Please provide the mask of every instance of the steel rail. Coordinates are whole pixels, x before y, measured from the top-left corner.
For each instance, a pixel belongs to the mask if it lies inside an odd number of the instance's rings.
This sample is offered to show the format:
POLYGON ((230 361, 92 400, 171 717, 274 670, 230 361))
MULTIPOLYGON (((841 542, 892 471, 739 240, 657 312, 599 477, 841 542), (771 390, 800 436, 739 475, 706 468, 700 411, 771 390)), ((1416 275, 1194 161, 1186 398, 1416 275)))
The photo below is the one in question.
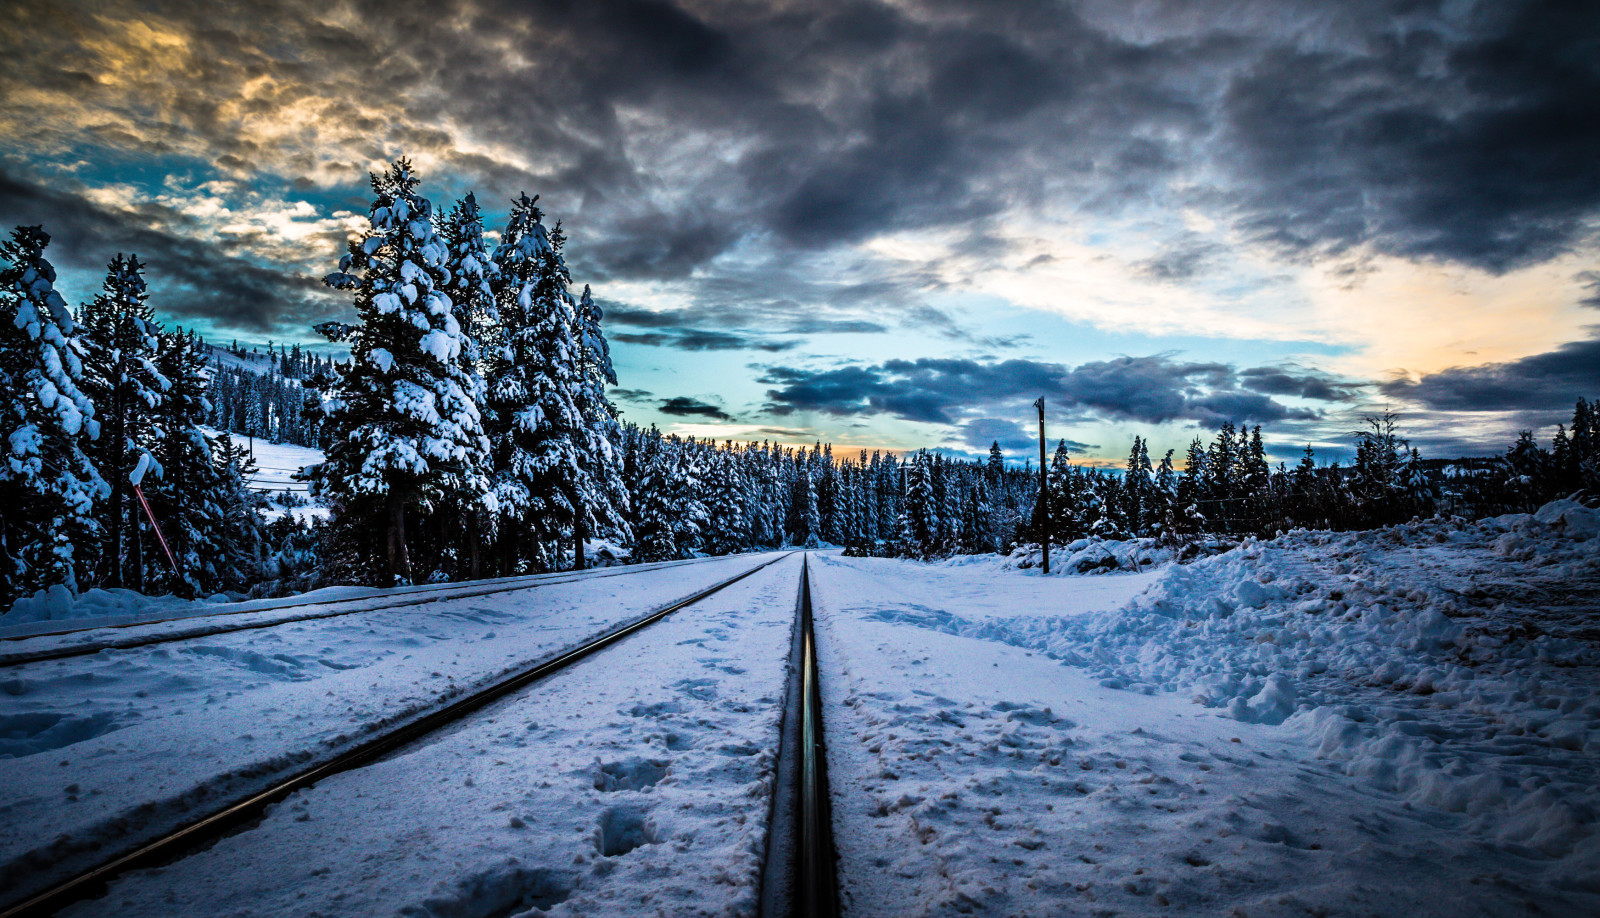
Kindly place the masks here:
POLYGON ((339 773, 361 767, 453 723, 514 692, 559 671, 667 617, 793 555, 789 552, 652 612, 584 644, 537 663, 440 708, 357 745, 319 765, 311 766, 243 799, 137 847, 0 911, 0 918, 36 918, 53 915, 69 904, 94 896, 121 873, 162 864, 260 817, 267 807, 298 791, 339 773))
POLYGON ((228 610, 202 614, 86 627, 25 635, 0 636, 0 641, 19 641, 114 629, 118 630, 194 621, 197 627, 163 634, 147 635, 46 648, 36 651, 0 651, 0 668, 94 654, 104 650, 120 650, 342 616, 389 610, 434 602, 469 598, 538 587, 641 573, 714 559, 694 559, 644 567, 629 566, 619 570, 596 573, 571 574, 557 579, 549 579, 549 574, 442 585, 435 588, 409 588, 403 593, 319 601, 315 600, 254 609, 228 610), (366 602, 379 604, 350 609, 334 609, 321 612, 246 623, 205 623, 221 616, 263 614, 310 606, 329 606, 366 602), (401 602, 381 602, 390 596, 401 596, 401 602))
POLYGON ((394 596, 406 596, 499 584, 533 582, 567 582, 584 577, 598 578, 604 576, 681 566, 716 558, 705 558, 652 563, 625 566, 625 570, 600 573, 604 568, 592 568, 581 572, 559 571, 441 583, 427 583, 401 587, 385 588, 388 592, 333 599, 302 599, 295 602, 296 597, 284 597, 285 602, 246 609, 219 607, 217 611, 127 622, 121 621, 90 624, 48 631, 0 635, 0 642, 11 642, 74 634, 97 630, 130 628, 225 615, 235 615, 268 612, 314 605, 335 605, 377 600, 394 596), (557 581, 552 578, 570 578, 557 581))
POLYGON ((802 565, 799 605, 802 633, 801 685, 802 689, 801 749, 797 871, 792 914, 804 918, 835 918, 839 913, 835 851, 833 843, 822 717, 807 556, 802 565))

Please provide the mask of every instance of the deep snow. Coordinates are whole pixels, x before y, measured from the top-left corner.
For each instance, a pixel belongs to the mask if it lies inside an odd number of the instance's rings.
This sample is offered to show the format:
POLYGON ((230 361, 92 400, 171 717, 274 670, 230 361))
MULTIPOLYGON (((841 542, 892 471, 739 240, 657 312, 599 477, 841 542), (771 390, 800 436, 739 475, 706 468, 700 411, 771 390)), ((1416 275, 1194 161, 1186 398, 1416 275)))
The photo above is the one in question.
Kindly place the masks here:
POLYGON ((284 770, 333 755, 363 733, 416 716, 499 676, 772 558, 739 556, 616 576, 609 573, 493 596, 451 600, 0 669, 0 900, 98 860, 100 848, 146 838, 215 804, 267 784, 284 770))
POLYGON ((943 914, 978 908, 1000 914, 1058 914, 1063 908, 1152 915, 1175 906, 1196 914, 1434 915, 1600 914, 1600 720, 1595 625, 1600 593, 1600 515, 1571 503, 1474 524, 1438 521, 1354 534, 1298 533, 1146 577, 1150 588, 1122 609, 1084 600, 1077 586, 1123 579, 1000 576, 994 564, 928 569, 903 562, 838 558, 814 562, 819 634, 844 888, 854 915, 943 914))
MULTIPOLYGON (((836 843, 846 915, 1447 915, 1600 914, 1600 513, 1561 501, 1535 513, 1475 522, 1433 520, 1369 533, 1294 533, 1180 566, 1160 562, 1147 572, 1045 578, 997 557, 936 565, 811 553, 836 843)), ((381 763, 296 794, 259 825, 180 863, 134 876, 72 914, 542 914, 752 914, 800 559, 791 558, 501 706, 381 763)), ((412 716, 498 674, 766 559, 738 557, 65 660, 0 670, 0 898, 99 858, 95 846, 145 836, 389 721, 412 716)))
POLYGON ((66 915, 401 915, 408 916, 749 914, 756 900, 800 558, 795 555, 615 646, 375 765, 331 778, 282 802, 261 824, 185 860, 182 870, 145 871, 115 884, 106 898, 67 910, 66 915))

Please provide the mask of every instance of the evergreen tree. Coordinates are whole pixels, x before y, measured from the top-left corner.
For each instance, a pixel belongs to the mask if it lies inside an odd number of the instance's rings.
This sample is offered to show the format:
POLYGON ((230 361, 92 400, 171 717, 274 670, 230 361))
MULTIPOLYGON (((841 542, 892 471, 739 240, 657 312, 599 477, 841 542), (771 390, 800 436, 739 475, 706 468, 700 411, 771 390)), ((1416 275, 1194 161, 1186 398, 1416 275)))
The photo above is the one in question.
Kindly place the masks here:
POLYGON ((673 460, 667 481, 669 498, 673 516, 674 535, 679 557, 690 557, 701 548, 705 534, 710 524, 709 513, 700 496, 704 494, 702 456, 696 440, 691 437, 686 441, 670 440, 670 451, 673 460))
POLYGON ((534 199, 522 194, 516 201, 494 257, 497 266, 496 299, 502 325, 500 346, 488 361, 488 399, 497 483, 496 490, 505 519, 501 541, 502 571, 507 574, 530 561, 536 569, 544 566, 542 546, 573 530, 585 480, 584 463, 590 437, 579 405, 581 377, 574 311, 568 291, 570 279, 534 199), (523 531, 533 534, 534 549, 522 539, 523 531))
POLYGON ((1200 508, 1208 496, 1208 486, 1211 476, 1208 466, 1209 458, 1202 440, 1196 436, 1187 449, 1184 471, 1178 482, 1177 497, 1178 509, 1177 518, 1180 531, 1186 534, 1197 534, 1205 527, 1206 517, 1200 508))
POLYGON ((1052 456, 1047 481, 1050 518, 1047 531, 1035 527, 1041 538, 1049 538, 1054 542, 1069 542, 1087 533, 1080 496, 1080 479, 1070 463, 1070 455, 1063 440, 1058 440, 1058 444, 1052 456))
POLYGON ((731 554, 747 550, 750 546, 746 519, 747 509, 747 493, 738 462, 731 451, 719 450, 711 454, 704 483, 708 524, 705 540, 706 551, 714 555, 731 554))
POLYGON ((620 461, 615 449, 619 433, 616 410, 607 397, 606 387, 618 383, 602 327, 603 311, 593 300, 589 286, 585 285, 576 307, 579 382, 575 401, 584 423, 586 436, 580 458, 584 475, 580 491, 581 509, 576 518, 581 532, 598 531, 626 541, 630 536, 627 530, 628 496, 622 481, 620 461))
POLYGON ((1169 449, 1163 457, 1155 473, 1152 494, 1155 504, 1155 511, 1151 517, 1154 529, 1153 534, 1165 540, 1173 540, 1178 530, 1177 516, 1179 505, 1178 493, 1179 487, 1179 478, 1173 463, 1174 450, 1169 449))
MULTIPOLYGON (((212 444, 211 454, 213 486, 220 523, 214 536, 219 555, 211 561, 209 571, 216 583, 208 589, 235 591, 246 589, 258 579, 264 555, 263 533, 259 511, 261 504, 260 497, 246 485, 246 479, 256 473, 255 465, 247 450, 236 444, 229 433, 223 431, 212 444)), ((365 558, 359 564, 365 567, 365 558)))
POLYGON ((362 241, 352 242, 337 271, 325 278, 330 287, 353 290, 359 322, 349 333, 352 355, 330 392, 327 411, 330 439, 326 462, 316 469, 315 490, 333 500, 339 513, 373 521, 385 529, 386 582, 411 583, 412 563, 407 540, 406 515, 409 508, 430 509, 448 495, 486 493, 488 448, 472 386, 461 365, 463 333, 448 295, 440 289, 447 281, 448 249, 434 231, 432 204, 417 192, 418 180, 404 157, 370 180, 375 197, 369 213, 370 227, 362 241))
POLYGON ((931 466, 926 451, 919 451, 907 466, 905 493, 898 529, 899 554, 926 559, 935 555, 938 527, 931 477, 931 466))
POLYGON ((110 263, 101 294, 82 309, 81 319, 86 347, 84 389, 94 403, 101 420, 101 434, 91 450, 91 457, 110 487, 109 500, 102 503, 99 522, 107 537, 103 559, 105 584, 143 589, 144 560, 139 521, 141 512, 129 486, 138 486, 147 471, 159 478, 161 469, 151 466, 155 411, 159 408, 170 383, 157 372, 154 364, 160 331, 147 300, 147 290, 138 256, 123 257, 119 252, 110 263))
MULTIPOLYGON (((482 217, 474 194, 470 192, 445 215, 439 236, 448 253, 443 290, 450 298, 452 312, 461 331, 461 346, 457 359, 474 405, 484 405, 488 396, 483 374, 486 348, 499 320, 492 280, 498 268, 488 253, 484 238, 482 217)), ((487 489, 450 494, 450 513, 462 516, 466 547, 465 575, 473 579, 480 575, 482 546, 481 537, 485 518, 493 520, 498 504, 492 490, 487 489)))
POLYGON ((65 302, 54 288, 56 273, 43 253, 50 237, 39 227, 17 227, 10 240, 0 244, 0 452, 0 608, 6 608, 19 597, 57 584, 76 593, 81 571, 100 535, 94 520, 95 504, 109 495, 109 489, 83 448, 100 432, 93 403, 84 388, 83 346, 65 302))
POLYGON ((658 451, 642 468, 638 485, 634 491, 637 516, 633 527, 636 539, 632 558, 639 562, 649 562, 674 560, 680 557, 675 536, 674 513, 671 503, 671 492, 667 479, 671 473, 671 458, 658 451))
POLYGON ((219 566, 225 566, 218 537, 223 521, 214 479, 210 445, 199 427, 210 410, 205 395, 204 359, 197 338, 179 331, 160 336, 156 361, 157 369, 171 384, 156 415, 158 424, 153 451, 164 472, 149 497, 177 566, 177 571, 164 571, 165 564, 155 566, 174 593, 190 597, 220 588, 219 566))

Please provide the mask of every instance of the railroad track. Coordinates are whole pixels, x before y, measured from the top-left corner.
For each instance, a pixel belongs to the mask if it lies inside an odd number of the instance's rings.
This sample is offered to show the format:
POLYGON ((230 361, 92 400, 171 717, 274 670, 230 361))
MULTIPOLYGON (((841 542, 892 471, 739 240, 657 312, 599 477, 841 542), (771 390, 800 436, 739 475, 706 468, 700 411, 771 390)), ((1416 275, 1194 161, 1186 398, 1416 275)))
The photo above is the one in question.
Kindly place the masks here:
POLYGON ((808 555, 803 564, 796 602, 795 624, 791 648, 790 683, 787 688, 767 851, 762 876, 760 907, 762 917, 793 916, 800 918, 834 918, 839 914, 835 851, 831 828, 831 815, 810 591, 808 555))
POLYGON ((0 668, 94 654, 106 650, 119 650, 370 612, 383 611, 441 601, 470 598, 558 584, 636 574, 724 558, 677 561, 563 575, 546 574, 404 588, 396 592, 332 600, 315 600, 239 610, 224 609, 217 612, 111 624, 102 624, 23 635, 0 636, 0 642, 18 642, 102 631, 116 631, 192 622, 194 626, 150 634, 133 634, 34 649, 0 650, 0 668), (263 615, 304 607, 318 607, 320 611, 306 614, 279 616, 244 622, 216 620, 227 616, 263 615))
MULTIPOLYGON (((296 792, 337 774, 367 765, 464 719, 488 705, 563 670, 584 659, 793 555, 790 551, 636 619, 583 644, 527 666, 449 704, 368 739, 323 762, 306 767, 245 798, 231 802, 165 834, 121 852, 90 869, 46 888, 0 911, 0 918, 29 918, 52 915, 68 905, 100 893, 110 881, 126 872, 170 862, 262 817, 269 807, 296 792)), ((809 591, 803 564, 799 616, 803 616, 802 656, 799 667, 803 700, 813 711, 798 725, 807 747, 800 752, 821 755, 820 732, 813 719, 817 701, 813 644, 810 638, 809 591)), ((826 783, 796 789, 802 808, 826 815, 826 783), (820 786, 822 810, 815 809, 820 786)), ((797 859, 796 903, 801 902, 800 891, 818 882, 804 871, 817 869, 823 863, 801 857, 797 859)), ((821 770, 810 765, 798 769, 803 779, 826 782, 821 770)), ((825 865, 831 890, 832 866, 830 842, 825 865)), ((793 914, 832 915, 832 911, 797 911, 793 914)), ((810 831, 817 831, 813 814, 810 831)))

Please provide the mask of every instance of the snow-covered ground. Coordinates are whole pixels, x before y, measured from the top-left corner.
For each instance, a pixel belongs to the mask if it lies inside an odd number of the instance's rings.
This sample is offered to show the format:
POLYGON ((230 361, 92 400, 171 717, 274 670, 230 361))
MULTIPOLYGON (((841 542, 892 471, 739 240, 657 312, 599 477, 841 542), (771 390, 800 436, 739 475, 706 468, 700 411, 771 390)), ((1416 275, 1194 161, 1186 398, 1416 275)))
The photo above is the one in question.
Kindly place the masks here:
POLYGON ((67 910, 67 915, 362 915, 477 916, 548 913, 554 915, 751 914, 756 904, 800 558, 796 555, 447 731, 370 767, 334 777, 281 803, 261 824, 185 860, 182 870, 144 872, 113 885, 107 898, 67 910))
MULTIPOLYGON (((235 443, 250 448, 257 470, 246 479, 247 486, 269 498, 269 507, 263 514, 269 520, 290 513, 300 520, 329 518, 329 509, 315 502, 309 494, 309 483, 294 478, 308 467, 322 463, 326 459, 322 450, 289 444, 272 443, 259 438, 252 439, 240 434, 231 434, 235 443)), ((202 428, 208 437, 215 437, 220 432, 210 428, 202 428)))
POLYGON ((926 568, 877 559, 817 559, 813 567, 842 886, 851 915, 1006 914, 1484 915, 1600 914, 1600 633, 1600 514, 1569 504, 1476 524, 1433 522, 1359 534, 1297 534, 1145 577, 1150 588, 1123 608, 1079 588, 1125 578, 998 578, 985 566, 926 568))
POLYGON ((364 733, 415 716, 494 678, 772 558, 740 556, 617 576, 598 576, 488 597, 453 600, 0 669, 0 901, 95 861, 101 847, 151 836, 200 810, 267 784, 284 770, 330 756, 364 733))
MULTIPOLYGON (((1600 513, 1564 503, 1479 523, 1432 521, 1364 534, 1299 533, 1151 572, 1044 578, 994 559, 936 565, 811 553, 838 867, 846 914, 1427 916, 1600 915, 1600 513)), ((382 762, 297 793, 259 824, 183 861, 127 878, 71 915, 396 914, 420 916, 754 914, 799 564, 792 557, 554 678, 382 762)), ((95 846, 148 835, 371 731, 767 558, 736 557, 0 670, 0 899, 104 856, 95 846)))

